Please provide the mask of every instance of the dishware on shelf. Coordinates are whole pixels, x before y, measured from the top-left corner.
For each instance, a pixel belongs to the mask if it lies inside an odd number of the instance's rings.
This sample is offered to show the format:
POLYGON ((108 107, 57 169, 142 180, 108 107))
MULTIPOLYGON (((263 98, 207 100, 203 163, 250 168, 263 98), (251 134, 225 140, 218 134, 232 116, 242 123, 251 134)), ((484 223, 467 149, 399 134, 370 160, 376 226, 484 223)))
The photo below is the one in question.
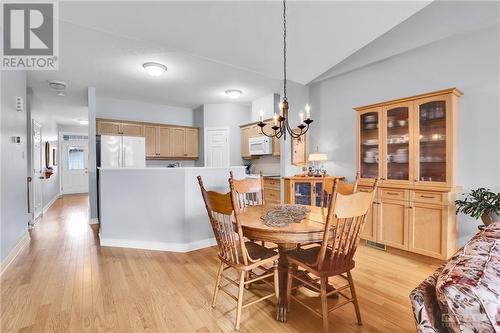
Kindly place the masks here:
POLYGON ((395 121, 391 120, 389 120, 388 123, 388 128, 392 128, 395 127, 395 121))
POLYGON ((367 123, 371 123, 376 121, 377 120, 375 115, 366 115, 364 118, 364 122, 367 123))
POLYGON ((408 120, 399 120, 398 123, 399 126, 402 127, 406 125, 407 121, 408 120))
POLYGON ((367 145, 378 145, 378 139, 368 139, 362 144, 367 145))
POLYGON ((377 123, 369 123, 365 125, 365 129, 374 129, 378 127, 377 123))

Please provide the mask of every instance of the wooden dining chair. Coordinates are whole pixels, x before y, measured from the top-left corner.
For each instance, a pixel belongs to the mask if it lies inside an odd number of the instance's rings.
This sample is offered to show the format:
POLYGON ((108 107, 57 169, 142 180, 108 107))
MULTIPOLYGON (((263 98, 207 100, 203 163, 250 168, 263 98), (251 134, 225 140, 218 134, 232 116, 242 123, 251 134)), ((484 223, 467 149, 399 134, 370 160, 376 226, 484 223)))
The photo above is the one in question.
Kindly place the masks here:
POLYGON ((202 178, 198 176, 198 181, 218 248, 218 257, 220 261, 211 307, 215 307, 218 294, 221 290, 237 301, 235 329, 239 330, 241 318, 241 313, 243 308, 274 296, 278 299, 279 294, 277 269, 279 254, 273 250, 250 241, 245 241, 240 223, 238 219, 238 208, 236 210, 234 185, 230 179, 230 192, 223 194, 212 191, 206 191, 203 184, 202 178), (273 288, 273 283, 266 280, 273 277, 274 283, 274 292, 265 296, 254 299, 243 305, 243 292, 247 284, 259 281, 273 288), (231 269, 235 270, 238 274, 238 280, 232 279, 223 273, 231 269), (238 293, 235 297, 226 287, 232 284, 238 288, 238 293), (222 286, 223 279, 230 282, 222 286), (270 270, 263 265, 272 265, 270 270))
POLYGON ((288 300, 292 298, 323 318, 323 330, 328 333, 328 313, 337 308, 352 302, 356 313, 358 324, 362 325, 361 317, 351 272, 355 265, 353 258, 359 243, 359 235, 363 228, 366 215, 373 201, 378 183, 378 179, 373 182, 372 192, 357 192, 349 194, 340 194, 339 189, 339 180, 335 180, 332 189, 332 198, 329 203, 323 238, 321 245, 305 249, 301 248, 288 253, 289 268, 287 286, 288 300), (299 280, 299 286, 307 285, 320 293, 321 303, 321 312, 304 303, 298 298, 291 294, 293 279, 299 280), (331 291, 326 292, 329 285, 328 278, 333 276, 339 276, 346 280, 347 284, 336 288, 331 291), (293 270, 296 266, 317 277, 315 280, 320 282, 319 287, 305 280, 298 270, 293 270), (327 298, 335 294, 342 296, 345 300, 339 299, 337 304, 328 309, 327 298), (348 288, 350 289, 350 296, 343 291, 348 288))
MULTIPOLYGON (((329 202, 331 199, 333 192, 334 178, 329 178, 323 177, 322 187, 323 191, 323 195, 321 197, 321 202, 320 207, 328 207, 329 202)), ((360 177, 360 173, 359 170, 356 174, 355 180, 352 184, 339 179, 338 188, 338 193, 344 194, 351 194, 356 192, 360 177)))
POLYGON ((249 206, 262 205, 264 204, 264 196, 263 177, 262 173, 259 174, 259 178, 255 179, 248 178, 244 179, 235 179, 232 171, 230 171, 230 179, 232 180, 236 197, 236 202, 239 209, 243 209, 249 206))

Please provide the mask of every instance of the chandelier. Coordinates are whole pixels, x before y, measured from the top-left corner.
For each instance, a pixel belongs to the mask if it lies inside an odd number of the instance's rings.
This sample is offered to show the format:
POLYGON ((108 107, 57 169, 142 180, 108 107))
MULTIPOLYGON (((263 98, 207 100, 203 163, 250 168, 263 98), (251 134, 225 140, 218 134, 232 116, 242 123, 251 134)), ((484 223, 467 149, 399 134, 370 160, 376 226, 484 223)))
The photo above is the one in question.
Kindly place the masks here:
POLYGON ((286 54, 287 48, 286 39, 287 35, 286 18, 286 0, 283 0, 283 98, 280 104, 280 114, 279 116, 275 113, 273 118, 272 133, 266 133, 264 129, 267 124, 263 122, 263 117, 261 113, 259 124, 257 124, 261 129, 262 134, 268 137, 273 137, 280 138, 284 136, 285 141, 287 133, 293 138, 298 138, 305 134, 309 130, 309 126, 313 121, 310 117, 310 108, 307 104, 305 108, 306 113, 304 119, 304 114, 300 112, 300 123, 297 127, 297 129, 292 129, 289 124, 289 119, 288 115, 289 107, 287 99, 287 74, 286 70, 287 62, 286 54))

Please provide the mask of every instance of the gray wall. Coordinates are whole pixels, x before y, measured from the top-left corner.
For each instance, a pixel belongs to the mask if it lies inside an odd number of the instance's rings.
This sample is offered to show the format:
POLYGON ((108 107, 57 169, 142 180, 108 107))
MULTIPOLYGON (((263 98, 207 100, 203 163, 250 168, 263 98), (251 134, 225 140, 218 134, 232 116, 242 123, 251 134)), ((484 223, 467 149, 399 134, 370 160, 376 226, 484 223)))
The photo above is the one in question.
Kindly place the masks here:
POLYGON ((1 94, 0 133, 1 139, 0 168, 0 227, 1 231, 0 258, 2 262, 26 233, 29 219, 27 209, 27 187, 26 183, 27 171, 27 120, 26 109, 20 112, 15 110, 15 96, 22 97, 26 105, 26 72, 16 71, 1 71, 1 94), (21 143, 13 143, 11 139, 14 135, 21 138, 21 143))
MULTIPOLYGON (((251 116, 251 106, 246 104, 234 104, 229 103, 225 104, 206 104, 203 106, 204 116, 204 128, 217 127, 225 127, 229 128, 230 136, 230 166, 239 166, 243 165, 243 160, 241 157, 241 136, 240 125, 250 122, 251 116)), ((200 135, 204 135, 202 131, 200 135)))
POLYGON ((108 97, 97 94, 96 103, 96 118, 104 118, 148 122, 161 123, 177 125, 192 126, 193 122, 193 111, 189 108, 149 103, 141 101, 131 100, 125 100, 108 97))
MULTIPOLYGON (((311 85, 310 92, 312 108, 322 110, 313 114, 315 130, 310 133, 311 148, 318 145, 321 150, 327 153, 330 160, 327 164, 330 173, 352 177, 355 169, 355 116, 353 107, 432 91, 456 86, 465 93, 461 100, 459 120, 459 142, 458 185, 463 186, 465 192, 482 185, 500 191, 500 133, 498 129, 500 122, 500 75, 499 26, 495 25, 438 41, 369 65, 365 65, 327 80, 311 85)), ((461 215, 459 219, 459 241, 461 245, 477 230, 475 221, 461 215)), ((370 45, 371 50, 377 45, 370 45)))

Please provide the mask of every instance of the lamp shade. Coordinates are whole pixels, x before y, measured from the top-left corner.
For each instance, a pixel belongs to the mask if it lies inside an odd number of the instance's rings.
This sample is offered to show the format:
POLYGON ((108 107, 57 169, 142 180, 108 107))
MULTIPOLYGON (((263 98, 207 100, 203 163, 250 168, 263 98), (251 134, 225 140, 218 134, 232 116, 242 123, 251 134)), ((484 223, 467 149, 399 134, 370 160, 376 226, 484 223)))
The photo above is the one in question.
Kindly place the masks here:
POLYGON ((308 158, 309 162, 326 161, 327 161, 327 155, 323 153, 311 153, 308 158))

